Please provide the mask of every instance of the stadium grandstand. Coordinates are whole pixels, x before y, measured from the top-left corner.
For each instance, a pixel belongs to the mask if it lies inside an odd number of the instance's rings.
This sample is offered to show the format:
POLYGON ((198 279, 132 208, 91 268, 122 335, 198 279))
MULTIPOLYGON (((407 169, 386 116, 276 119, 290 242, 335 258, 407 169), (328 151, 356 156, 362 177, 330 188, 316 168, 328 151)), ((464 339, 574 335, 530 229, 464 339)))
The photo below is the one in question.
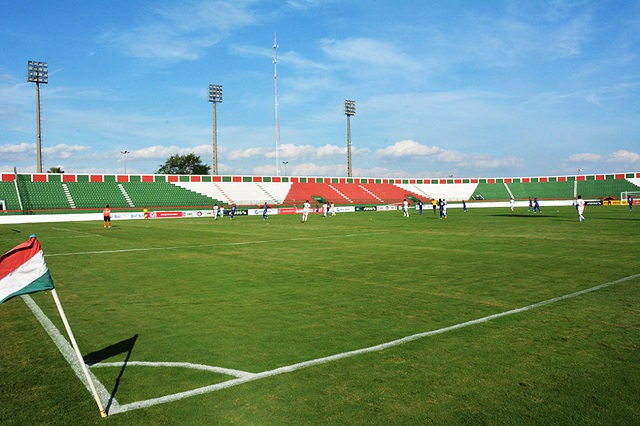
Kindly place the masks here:
POLYGON ((445 199, 450 202, 463 201, 471 202, 520 200, 536 197, 541 200, 571 200, 579 194, 588 199, 619 199, 622 192, 640 193, 640 172, 566 176, 496 178, 436 178, 432 179, 410 178, 375 178, 185 175, 56 174, 36 173, 32 174, 0 173, 0 207, 5 214, 24 214, 92 210, 101 209, 108 204, 113 208, 127 210, 156 209, 160 208, 195 209, 208 208, 215 204, 222 205, 255 206, 267 203, 272 206, 301 206, 307 199, 312 203, 330 202, 339 205, 366 205, 399 204, 404 199, 427 202, 433 199, 445 199))

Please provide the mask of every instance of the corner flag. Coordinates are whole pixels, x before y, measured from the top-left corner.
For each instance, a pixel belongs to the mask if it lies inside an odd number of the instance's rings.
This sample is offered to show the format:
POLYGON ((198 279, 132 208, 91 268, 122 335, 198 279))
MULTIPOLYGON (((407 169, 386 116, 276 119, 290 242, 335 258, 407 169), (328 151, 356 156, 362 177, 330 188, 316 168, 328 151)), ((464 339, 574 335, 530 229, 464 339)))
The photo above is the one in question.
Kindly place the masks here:
POLYGON ((53 284, 40 244, 35 235, 31 235, 29 240, 17 246, 0 257, 0 304, 14 297, 46 290, 50 290, 62 320, 87 382, 89 390, 91 391, 100 411, 102 417, 108 416, 96 391, 92 378, 84 361, 59 299, 53 284))
POLYGON ((39 242, 35 236, 31 236, 29 240, 17 246, 0 257, 0 304, 16 296, 47 290, 53 290, 54 286, 39 242))

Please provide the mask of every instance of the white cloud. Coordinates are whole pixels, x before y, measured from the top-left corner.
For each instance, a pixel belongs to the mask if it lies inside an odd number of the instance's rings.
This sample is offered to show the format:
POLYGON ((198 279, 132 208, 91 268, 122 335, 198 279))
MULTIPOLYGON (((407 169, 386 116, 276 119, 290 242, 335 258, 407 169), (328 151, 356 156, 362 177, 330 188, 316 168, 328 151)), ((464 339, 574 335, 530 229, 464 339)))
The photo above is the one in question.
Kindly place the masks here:
POLYGON ((70 158, 76 155, 81 152, 86 152, 90 151, 90 147, 86 146, 78 145, 74 145, 58 144, 58 145, 47 147, 42 148, 42 154, 48 159, 65 159, 70 158))
MULTIPOLYGON (((171 156, 176 154, 181 155, 185 155, 193 153, 201 157, 212 152, 212 147, 207 145, 200 145, 193 147, 189 147, 167 146, 156 145, 136 150, 131 150, 127 158, 141 160, 156 159, 165 160, 171 156)), ((202 159, 205 164, 207 159, 202 159)))
POLYGON ((443 154, 445 159, 446 157, 444 150, 436 146, 431 146, 431 147, 424 145, 412 140, 402 140, 388 147, 376 151, 376 156, 383 158, 393 158, 416 157, 422 157, 433 156, 437 154, 443 154))
POLYGON ((624 150, 618 150, 610 155, 606 162, 615 163, 629 163, 640 164, 640 154, 624 150))
POLYGON ((320 46, 326 56, 333 60, 338 62, 363 64, 372 69, 387 71, 392 71, 396 73, 401 71, 410 72, 417 72, 421 70, 422 66, 408 55, 402 52, 394 45, 369 38, 351 38, 343 40, 325 39, 321 40, 320 46))
POLYGON ((251 11, 254 1, 237 1, 208 1, 204 2, 190 1, 169 2, 150 11, 146 22, 132 28, 112 30, 103 34, 101 40, 119 47, 126 54, 132 57, 158 59, 172 61, 195 60, 201 57, 205 49, 218 43, 233 30, 256 24, 257 19, 251 11))
MULTIPOLYGON (((318 147, 309 145, 281 144, 280 158, 284 161, 319 160, 319 161, 342 156, 346 157, 346 148, 328 144, 318 147)), ((271 150, 262 148, 248 148, 244 149, 234 150, 224 154, 225 159, 229 161, 238 161, 250 159, 272 159, 276 157, 275 149, 271 150)), ((369 152, 369 148, 363 148, 359 149, 352 147, 352 156, 366 156, 369 152)))
POLYGON ((590 153, 577 153, 579 154, 574 154, 569 157, 569 161, 576 162, 591 162, 600 161, 602 157, 600 154, 590 153))
POLYGON ((458 169, 498 169, 502 167, 512 167, 522 165, 523 161, 515 157, 501 158, 495 158, 488 154, 470 153, 465 153, 452 150, 446 150, 436 146, 430 146, 424 145, 412 140, 402 140, 390 146, 376 151, 376 157, 383 159, 391 159, 409 162, 413 160, 424 161, 428 161, 443 164, 448 164, 458 169))
POLYGON ((22 143, 18 144, 10 144, 0 145, 0 154, 6 155, 13 154, 31 153, 35 152, 35 144, 31 143, 22 143))
POLYGON ((344 164, 319 164, 310 162, 298 164, 296 164, 292 167, 287 167, 287 173, 294 176, 346 176, 346 160, 344 164))
POLYGON ((248 149, 234 150, 225 155, 225 159, 228 161, 239 161, 247 159, 256 158, 267 158, 269 151, 262 148, 246 148, 248 149))

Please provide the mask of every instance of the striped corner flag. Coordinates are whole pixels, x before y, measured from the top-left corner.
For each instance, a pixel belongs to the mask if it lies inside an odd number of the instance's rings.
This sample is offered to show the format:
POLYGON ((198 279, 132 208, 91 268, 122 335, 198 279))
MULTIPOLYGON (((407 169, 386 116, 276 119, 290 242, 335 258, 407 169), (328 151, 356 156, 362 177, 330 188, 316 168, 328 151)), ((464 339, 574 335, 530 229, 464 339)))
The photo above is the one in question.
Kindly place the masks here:
POLYGON ((35 235, 32 235, 29 240, 17 246, 0 257, 0 304, 14 297, 35 292, 54 289, 54 285, 47 266, 44 257, 40 244, 35 235))

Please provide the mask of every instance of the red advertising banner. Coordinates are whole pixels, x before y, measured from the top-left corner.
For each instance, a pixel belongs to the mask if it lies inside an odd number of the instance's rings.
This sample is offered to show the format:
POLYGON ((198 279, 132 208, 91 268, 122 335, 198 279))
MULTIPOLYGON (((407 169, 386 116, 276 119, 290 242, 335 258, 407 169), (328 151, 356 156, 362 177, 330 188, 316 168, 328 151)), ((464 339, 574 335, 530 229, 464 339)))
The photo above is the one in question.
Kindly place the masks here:
POLYGON ((278 210, 278 214, 293 214, 302 213, 303 209, 301 208, 279 208, 278 210))
POLYGON ((155 212, 151 212, 150 215, 153 218, 161 218, 178 217, 182 217, 184 216, 184 212, 178 211, 159 211, 155 212))

